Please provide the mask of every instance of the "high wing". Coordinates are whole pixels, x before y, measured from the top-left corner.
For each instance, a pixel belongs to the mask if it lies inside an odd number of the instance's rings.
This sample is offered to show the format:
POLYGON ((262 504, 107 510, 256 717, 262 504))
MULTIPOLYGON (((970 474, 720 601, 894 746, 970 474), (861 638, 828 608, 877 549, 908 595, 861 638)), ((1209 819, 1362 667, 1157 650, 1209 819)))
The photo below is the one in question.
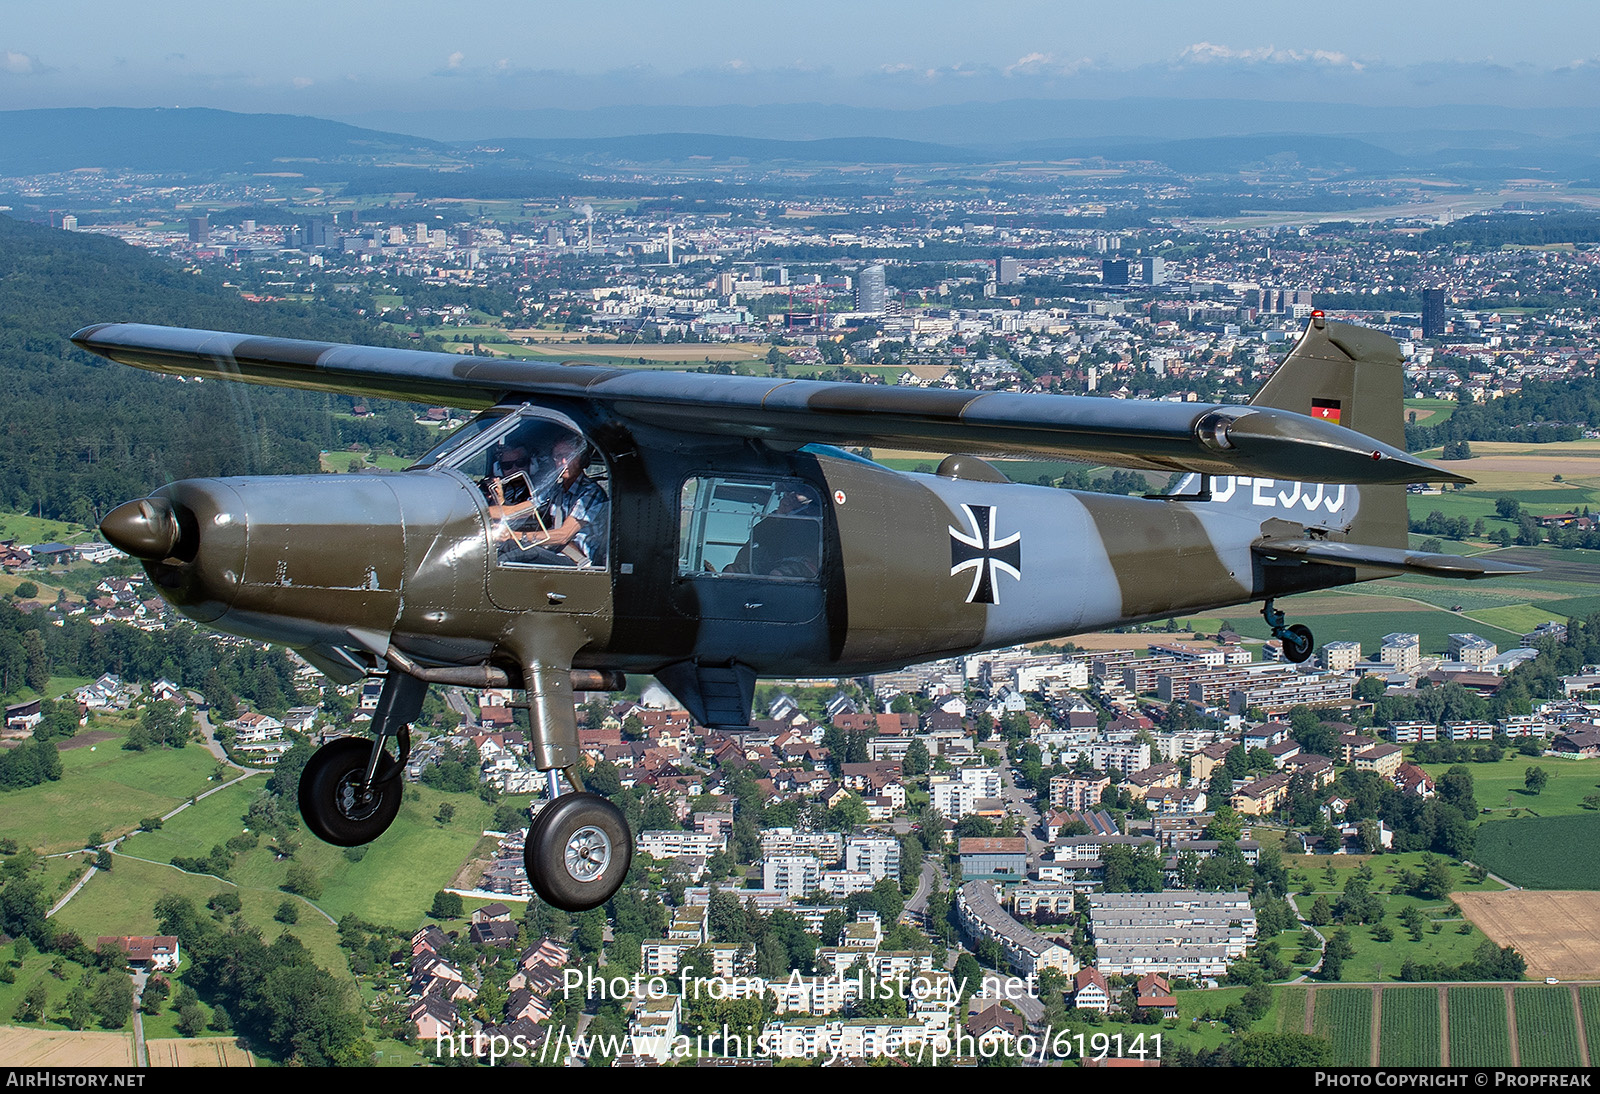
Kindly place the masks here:
POLYGON ((1297 481, 1360 484, 1470 481, 1350 429, 1295 412, 1264 407, 913 388, 571 365, 337 344, 135 324, 103 324, 84 328, 72 337, 76 345, 112 360, 160 372, 392 398, 466 408, 484 408, 510 398, 564 398, 600 402, 620 418, 694 432, 753 437, 777 444, 828 443, 916 448, 983 455, 1069 458, 1145 470, 1264 476, 1297 481))

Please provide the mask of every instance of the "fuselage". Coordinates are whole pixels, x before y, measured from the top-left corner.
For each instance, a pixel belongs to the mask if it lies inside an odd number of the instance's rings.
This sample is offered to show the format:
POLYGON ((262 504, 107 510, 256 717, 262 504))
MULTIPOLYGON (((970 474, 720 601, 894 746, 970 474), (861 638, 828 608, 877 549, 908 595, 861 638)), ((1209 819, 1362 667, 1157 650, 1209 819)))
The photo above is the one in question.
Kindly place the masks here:
POLYGON ((496 537, 496 516, 471 464, 439 460, 403 473, 187 480, 158 490, 189 523, 182 555, 145 563, 158 588, 181 612, 214 629, 300 648, 335 677, 360 675, 362 653, 391 647, 429 665, 499 664, 514 673, 545 643, 574 666, 652 673, 672 664, 739 665, 758 674, 849 675, 954 654, 1185 614, 1377 576, 1348 567, 1307 566, 1274 572, 1250 549, 1270 521, 1331 529, 1347 528, 1360 502, 1356 489, 1219 478, 1211 501, 1166 500, 1087 493, 1010 483, 970 458, 940 474, 905 474, 824 446, 784 451, 754 442, 619 430, 562 417, 598 442, 590 472, 607 504, 607 544, 586 564, 509 561, 496 537))

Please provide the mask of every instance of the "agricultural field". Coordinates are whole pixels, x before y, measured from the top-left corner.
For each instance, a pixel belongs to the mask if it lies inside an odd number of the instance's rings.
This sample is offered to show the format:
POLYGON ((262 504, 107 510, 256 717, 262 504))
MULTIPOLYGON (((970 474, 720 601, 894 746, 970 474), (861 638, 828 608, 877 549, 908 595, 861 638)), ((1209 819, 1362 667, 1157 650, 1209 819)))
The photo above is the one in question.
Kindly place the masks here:
POLYGON ((1579 1045, 1571 991, 1567 986, 1551 987, 1521 987, 1513 992, 1520 1062, 1523 1067, 1573 1067, 1581 1064, 1579 1045))
POLYGON ((1424 1067, 1440 1065, 1440 1038, 1439 989, 1431 987, 1387 988, 1382 991, 1380 1007, 1379 1064, 1386 1066, 1424 1067))
POLYGON ((1600 941, 1592 928, 1600 914, 1600 892, 1544 892, 1523 890, 1498 893, 1452 893, 1457 905, 1497 946, 1513 945, 1527 962, 1529 977, 1554 976, 1563 979, 1600 979, 1600 941))
POLYGON ((1318 988, 1314 997, 1313 1034, 1329 1040, 1333 1047, 1333 1061, 1336 1066, 1369 1066, 1372 1055, 1372 990, 1359 988, 1332 990, 1318 988))
POLYGON ((1593 846, 1593 842, 1600 834, 1600 814, 1521 818, 1484 822, 1477 828, 1474 860, 1492 872, 1523 888, 1541 890, 1600 890, 1600 863, 1593 856, 1572 854, 1572 848, 1593 846))
POLYGON ((136 1060, 132 1032, 99 1032, 39 1029, 26 1027, 0 1026, 0 1040, 4 1045, 4 1064, 9 1067, 102 1068, 124 1068, 133 1066, 136 1060))
POLYGON ((1261 1024, 1261 1028, 1281 1033, 1303 1033, 1307 1031, 1311 996, 1310 989, 1302 986, 1283 986, 1275 989, 1273 1006, 1261 1024))
POLYGON ((1510 1064, 1511 1052, 1505 993, 1501 987, 1450 987, 1448 993, 1449 1059, 1451 1066, 1482 1067, 1510 1064))
POLYGON ((1590 1048, 1590 1061, 1592 1065, 1600 1048, 1600 987, 1590 985, 1578 987, 1580 1017, 1582 1022, 1586 1043, 1590 1048))
POLYGON ((147 1055, 150 1067, 257 1067, 256 1058, 230 1037, 196 1038, 150 1038, 147 1033, 146 1044, 147 1055))

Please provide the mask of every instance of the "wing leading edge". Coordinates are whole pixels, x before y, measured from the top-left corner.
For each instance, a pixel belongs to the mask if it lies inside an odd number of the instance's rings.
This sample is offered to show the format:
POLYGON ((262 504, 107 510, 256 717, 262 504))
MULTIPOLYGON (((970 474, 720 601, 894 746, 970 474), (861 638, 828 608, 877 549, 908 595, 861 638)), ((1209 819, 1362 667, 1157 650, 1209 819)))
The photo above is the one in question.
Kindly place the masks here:
POLYGON ((1378 484, 1468 480, 1342 426, 1277 408, 912 388, 565 365, 411 350, 335 344, 136 324, 104 324, 85 328, 72 337, 78 346, 114 361, 155 371, 475 408, 485 408, 508 398, 571 398, 599 401, 620 417, 693 432, 755 437, 772 442, 915 447, 979 455, 1071 458, 1144 470, 1254 475, 1311 482, 1378 484))

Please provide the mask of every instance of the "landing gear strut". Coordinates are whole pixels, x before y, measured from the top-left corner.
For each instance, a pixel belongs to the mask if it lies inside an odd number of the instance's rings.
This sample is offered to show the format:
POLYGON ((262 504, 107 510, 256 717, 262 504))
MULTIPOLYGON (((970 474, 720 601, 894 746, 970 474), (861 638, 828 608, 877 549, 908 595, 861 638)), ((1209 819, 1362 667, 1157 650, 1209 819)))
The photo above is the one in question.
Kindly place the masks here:
POLYGON ((1284 660, 1297 664, 1302 663, 1310 657, 1314 646, 1313 635, 1309 628, 1300 624, 1285 626, 1285 613, 1275 608, 1273 600, 1269 598, 1265 603, 1262 610, 1263 617, 1272 631, 1273 636, 1281 641, 1284 660))
POLYGON ((616 893, 629 871, 633 850, 631 834, 625 817, 617 807, 599 795, 580 791, 555 797, 538 815, 527 835, 523 860, 532 886, 546 902, 570 912, 585 911, 602 905, 616 893))
POLYGON ((372 722, 376 737, 370 742, 354 737, 337 738, 317 751, 302 772, 298 792, 299 808, 309 829, 324 842, 346 847, 366 844, 382 835, 397 816, 403 793, 401 778, 409 753, 409 723, 417 717, 428 685, 422 681, 393 669, 386 678, 372 722), (384 745, 387 737, 395 734, 399 743, 399 758, 390 757, 384 745))

